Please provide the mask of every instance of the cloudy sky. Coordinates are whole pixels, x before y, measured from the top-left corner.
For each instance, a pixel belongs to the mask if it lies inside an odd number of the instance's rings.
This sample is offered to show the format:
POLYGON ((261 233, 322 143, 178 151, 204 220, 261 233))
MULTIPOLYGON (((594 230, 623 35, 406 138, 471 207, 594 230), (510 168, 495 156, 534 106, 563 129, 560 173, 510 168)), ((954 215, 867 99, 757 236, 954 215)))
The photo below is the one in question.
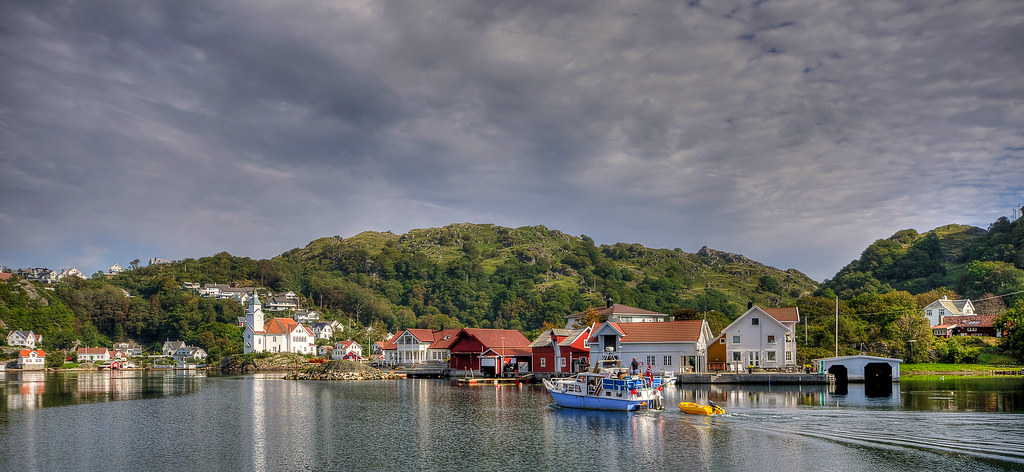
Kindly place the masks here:
POLYGON ((509 226, 542 225, 609 244, 621 241, 694 252, 704 245, 744 255, 778 268, 797 268, 819 281, 832 276, 874 240, 908 227, 924 231, 950 222, 986 226, 1024 200, 1024 4, 1018 0, 920 1, 515 1, 69 1, 7 0, 0 19, 0 265, 77 267, 88 274, 131 259, 203 257, 222 251, 255 258, 270 257, 323 236, 440 226, 461 221, 509 226))

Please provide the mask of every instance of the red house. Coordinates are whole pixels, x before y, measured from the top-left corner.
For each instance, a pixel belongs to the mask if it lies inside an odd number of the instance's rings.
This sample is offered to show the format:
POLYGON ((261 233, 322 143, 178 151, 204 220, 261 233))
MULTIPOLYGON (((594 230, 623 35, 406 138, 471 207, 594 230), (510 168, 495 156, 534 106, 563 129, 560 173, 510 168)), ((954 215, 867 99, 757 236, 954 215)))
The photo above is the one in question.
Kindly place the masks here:
POLYGON ((590 327, 572 330, 564 329, 551 329, 541 333, 530 345, 532 352, 532 366, 534 372, 573 373, 586 370, 589 365, 589 348, 588 339, 590 335, 590 327))
POLYGON ((448 344, 450 352, 450 358, 449 367, 454 370, 470 370, 479 372, 483 375, 497 375, 506 363, 515 364, 520 372, 529 370, 532 353, 529 341, 519 331, 510 330, 472 328, 464 328, 454 335, 448 344))

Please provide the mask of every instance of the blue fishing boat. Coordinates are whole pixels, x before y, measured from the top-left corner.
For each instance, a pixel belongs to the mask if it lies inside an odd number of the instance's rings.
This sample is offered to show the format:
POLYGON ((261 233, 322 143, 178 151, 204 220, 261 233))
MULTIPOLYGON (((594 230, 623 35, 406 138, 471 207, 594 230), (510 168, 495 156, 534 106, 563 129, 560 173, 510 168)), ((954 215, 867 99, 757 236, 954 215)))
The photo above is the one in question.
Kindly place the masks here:
POLYGON ((662 378, 628 374, 624 368, 597 368, 595 372, 582 372, 566 378, 544 379, 543 383, 557 405, 562 407, 601 410, 634 411, 644 409, 662 409, 662 378))

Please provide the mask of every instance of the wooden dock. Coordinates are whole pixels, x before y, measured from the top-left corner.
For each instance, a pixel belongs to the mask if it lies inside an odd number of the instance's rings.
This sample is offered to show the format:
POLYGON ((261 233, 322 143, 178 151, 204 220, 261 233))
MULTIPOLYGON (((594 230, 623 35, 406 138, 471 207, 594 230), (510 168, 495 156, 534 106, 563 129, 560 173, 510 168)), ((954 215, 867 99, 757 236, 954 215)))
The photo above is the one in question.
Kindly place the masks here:
POLYGON ((451 380, 453 385, 513 385, 521 383, 518 378, 459 378, 451 380))
POLYGON ((761 384, 765 385, 778 384, 798 385, 802 384, 823 385, 833 384, 835 380, 834 376, 830 374, 782 373, 729 373, 707 374, 693 374, 684 373, 676 375, 676 384, 761 384))

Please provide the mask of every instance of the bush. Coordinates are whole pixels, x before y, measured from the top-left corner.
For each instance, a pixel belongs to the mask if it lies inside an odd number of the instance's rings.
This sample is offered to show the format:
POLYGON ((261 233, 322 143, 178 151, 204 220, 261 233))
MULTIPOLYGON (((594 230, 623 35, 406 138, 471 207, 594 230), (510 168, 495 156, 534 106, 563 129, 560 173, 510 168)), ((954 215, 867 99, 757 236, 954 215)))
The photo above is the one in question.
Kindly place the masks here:
POLYGON ((969 347, 956 337, 935 340, 935 349, 939 362, 959 364, 970 363, 976 363, 981 352, 981 347, 969 347))

